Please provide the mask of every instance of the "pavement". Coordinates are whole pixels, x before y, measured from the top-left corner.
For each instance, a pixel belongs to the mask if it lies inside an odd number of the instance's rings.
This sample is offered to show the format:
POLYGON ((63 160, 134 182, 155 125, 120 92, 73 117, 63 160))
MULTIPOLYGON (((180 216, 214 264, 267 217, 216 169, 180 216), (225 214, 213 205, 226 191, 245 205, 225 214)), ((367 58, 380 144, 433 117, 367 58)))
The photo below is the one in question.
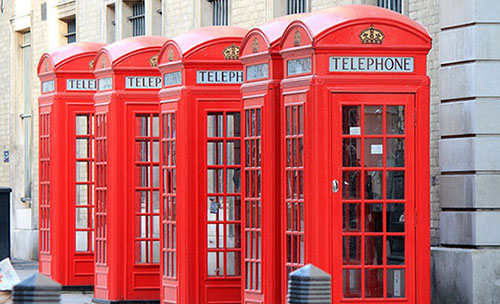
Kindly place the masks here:
MULTIPOLYGON (((93 292, 69 291, 64 291, 61 295, 61 303, 66 304, 88 304, 92 303, 93 292)), ((38 261, 33 261, 23 260, 12 258, 12 264, 20 278, 22 280, 28 277, 33 274, 38 272, 38 261)))

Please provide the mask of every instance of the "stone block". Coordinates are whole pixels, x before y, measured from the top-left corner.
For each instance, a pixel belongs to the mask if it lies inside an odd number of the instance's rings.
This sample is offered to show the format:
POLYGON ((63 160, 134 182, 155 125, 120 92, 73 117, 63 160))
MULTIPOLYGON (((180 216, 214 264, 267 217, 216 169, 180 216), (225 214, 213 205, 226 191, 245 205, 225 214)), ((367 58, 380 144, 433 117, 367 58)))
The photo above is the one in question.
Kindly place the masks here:
POLYGON ((484 174, 479 175, 456 175, 452 176, 448 175, 444 175, 440 177, 440 200, 442 208, 500 208, 500 186, 500 175, 484 174))
POLYGON ((441 248, 431 248, 431 270, 432 304, 489 304, 500 303, 500 249, 475 249, 441 248))
POLYGON ((489 62, 483 61, 476 62, 459 65, 441 67, 439 76, 440 78, 440 96, 441 100, 448 100, 479 97, 495 97, 500 96, 500 86, 496 85, 500 82, 500 62, 493 61, 489 62))
POLYGON ((39 230, 18 230, 14 229, 11 233, 11 256, 21 259, 32 260, 38 260, 39 258, 38 252, 39 230))
POLYGON ((441 28, 451 27, 474 23, 481 23, 483 22, 490 23, 499 22, 498 15, 500 15, 500 7, 498 4, 498 0, 440 0, 440 22, 441 28))
POLYGON ((441 41, 439 51, 439 56, 441 64, 446 64, 466 61, 491 59, 500 60, 500 49, 497 44, 497 39, 500 35, 500 24, 476 24, 478 25, 450 29, 442 31, 440 34, 441 41))
POLYGON ((500 231, 500 211, 486 211, 466 212, 444 211, 440 213, 440 236, 441 244, 452 245, 488 246, 500 246, 500 234, 497 232, 500 231))
POLYGON ((500 115, 500 108, 499 106, 500 100, 487 98, 479 98, 467 101, 451 102, 441 104, 439 112, 440 116, 439 120, 440 124, 440 132, 441 136, 448 136, 474 134, 500 134, 500 125, 497 120, 500 115))
POLYGON ((500 170, 500 158, 497 156, 500 155, 500 136, 481 136, 479 137, 453 138, 440 140, 439 151, 440 167, 442 172, 479 171, 496 171, 500 170))

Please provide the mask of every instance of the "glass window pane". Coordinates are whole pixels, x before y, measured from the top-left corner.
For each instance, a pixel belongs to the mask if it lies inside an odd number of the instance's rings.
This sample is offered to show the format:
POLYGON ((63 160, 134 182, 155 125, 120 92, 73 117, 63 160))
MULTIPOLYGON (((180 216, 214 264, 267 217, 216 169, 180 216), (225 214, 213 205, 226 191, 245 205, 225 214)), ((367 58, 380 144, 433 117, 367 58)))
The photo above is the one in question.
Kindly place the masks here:
POLYGON ((90 228, 89 225, 88 209, 86 208, 76 208, 76 227, 77 229, 81 229, 90 228))
POLYGON ((365 199, 382 199, 383 197, 383 184, 382 171, 365 171, 365 199))
POLYGON ((88 119, 88 115, 76 115, 75 119, 76 119, 75 125, 76 129, 76 135, 86 135, 90 134, 89 129, 88 119))
POLYGON ((342 106, 342 126, 344 135, 361 135, 360 114, 360 106, 342 106))
POLYGON ((207 164, 210 165, 222 165, 224 160, 223 142, 221 141, 209 141, 207 144, 207 164))
POLYGON ((405 230, 405 204, 401 204, 397 203, 399 204, 387 204, 387 213, 386 217, 387 223, 387 232, 404 232, 405 230))
POLYGON ((387 265, 405 265, 405 236, 387 236, 387 242, 386 246, 387 250, 387 265))
POLYGON ((361 296, 361 269, 344 269, 343 272, 343 294, 344 298, 360 298, 361 296))
POLYGON ((241 135, 240 128, 241 130, 240 113, 238 112, 229 112, 231 113, 227 113, 226 117, 227 123, 227 137, 240 137, 241 135))
POLYGON ((383 236, 366 236, 365 239, 365 264, 368 265, 382 265, 383 261, 383 236))
POLYGON ((76 158, 88 158, 90 154, 89 152, 89 148, 88 139, 84 138, 85 139, 76 139, 76 158))
POLYGON ((210 221, 223 221, 224 219, 224 208, 223 197, 221 197, 209 196, 207 200, 208 205, 207 206, 207 220, 210 221))
POLYGON ((241 143, 238 139, 234 141, 227 141, 227 155, 226 157, 227 165, 239 165, 240 161, 241 147, 240 148, 241 143))
POLYGON ((89 181, 89 176, 90 164, 86 161, 80 161, 76 162, 76 182, 84 182, 89 181))
POLYGON ((149 248, 148 243, 147 241, 136 241, 135 244, 135 251, 134 249, 135 255, 135 263, 148 263, 149 248))
POLYGON ((241 274, 241 253, 238 251, 234 252, 227 252, 227 275, 230 276, 240 276, 241 274))
POLYGON ((239 193, 240 191, 240 169, 238 168, 236 169, 227 169, 227 193, 239 193))
POLYGON ((207 189, 208 193, 222 193, 223 191, 223 170, 221 169, 208 169, 207 172, 207 189))
POLYGON ((208 252, 207 258, 208 258, 207 264, 208 270, 208 275, 211 276, 223 276, 224 274, 224 253, 222 252, 208 252))
POLYGON ((75 241, 76 249, 77 252, 82 252, 87 251, 89 250, 88 245, 88 232, 86 231, 76 231, 76 237, 75 241))
POLYGON ((405 134, 405 119, 404 121, 405 111, 404 106, 386 106, 386 134, 405 134))
POLYGON ((226 207, 226 213, 227 215, 226 220, 231 221, 240 221, 241 219, 241 210, 240 212, 241 206, 241 200, 240 196, 229 196, 225 198, 227 202, 226 207))
POLYGON ((136 147, 135 160, 137 161, 141 161, 145 162, 150 160, 150 157, 148 141, 142 140, 144 141, 139 140, 137 141, 136 142, 136 147))
POLYGON ((365 231, 368 232, 383 232, 383 204, 365 204, 365 231))
POLYGON ((76 205, 88 205, 88 195, 89 185, 85 184, 81 184, 83 185, 76 185, 76 205))
POLYGON ((360 265, 361 263, 361 237, 357 236, 344 236, 343 239, 343 264, 346 265, 360 265))
POLYGON ((153 117, 153 121, 152 130, 153 128, 152 136, 155 137, 159 137, 159 117, 158 115, 154 115, 153 117))
POLYGON ((365 123, 364 128, 365 129, 364 133, 367 134, 382 134, 383 130, 382 124, 383 120, 383 113, 382 106, 365 106, 364 109, 364 119, 365 123))
POLYGON ((226 248, 240 248, 241 246, 241 238, 240 240, 241 234, 241 229, 239 224, 227 224, 226 244, 226 248))
POLYGON ((149 179, 150 175, 149 166, 136 166, 136 175, 135 173, 136 181, 136 187, 145 187, 149 186, 149 179))
POLYGON ((383 139, 379 138, 365 138, 365 145, 364 149, 365 153, 365 162, 364 167, 383 167, 383 149, 384 151, 383 143, 383 139))
POLYGON ((160 235, 159 237, 160 229, 160 225, 159 216, 153 216, 153 221, 152 234, 152 238, 159 239, 160 235))
POLYGON ((160 153, 159 152, 160 148, 159 147, 159 141, 154 141, 153 144, 153 151, 152 159, 153 157, 153 162, 159 162, 160 153))
POLYGON ((361 195, 360 187, 361 185, 361 171, 344 171, 343 174, 343 181, 342 185, 343 197, 345 199, 360 199, 361 195))
POLYGON ((387 297, 390 298, 404 298, 405 296, 405 270, 403 269, 387 269, 387 297))
POLYGON ((383 297, 383 269, 365 269, 365 297, 370 298, 379 298, 383 297))
POLYGON ((223 135, 223 115, 220 113, 209 113, 207 117, 207 137, 222 137, 223 135))
POLYGON ((404 171, 387 171, 386 175, 387 191, 387 199, 404 199, 405 185, 405 178, 404 171))
POLYGON ((387 146, 386 167, 405 167, 405 147, 404 138, 387 138, 387 146))
POLYGON ((152 262, 155 263, 159 263, 160 261, 160 242, 158 241, 154 241, 152 251, 153 249, 152 258, 152 262))
POLYGON ((160 175, 159 166, 153 166, 153 182, 152 186, 157 188, 158 186, 159 188, 159 183, 160 175))
POLYGON ((361 141, 360 139, 350 138, 346 138, 344 139, 343 140, 343 166, 346 167, 360 167, 361 165, 361 141))
POLYGON ((139 136, 150 136, 150 132, 149 123, 150 119, 149 115, 137 115, 136 118, 136 135, 139 136))

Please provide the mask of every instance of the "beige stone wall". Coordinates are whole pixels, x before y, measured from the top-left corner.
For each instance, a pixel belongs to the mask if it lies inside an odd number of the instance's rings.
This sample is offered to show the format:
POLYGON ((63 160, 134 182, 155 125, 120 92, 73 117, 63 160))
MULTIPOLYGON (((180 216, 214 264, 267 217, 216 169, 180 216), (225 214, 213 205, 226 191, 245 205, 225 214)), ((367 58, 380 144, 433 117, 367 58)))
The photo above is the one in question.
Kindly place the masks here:
POLYGON ((439 24, 439 0, 409 0, 408 11, 409 17, 422 23, 427 29, 433 39, 433 46, 428 56, 427 66, 428 74, 431 79, 431 88, 430 92, 431 100, 431 117, 430 115, 431 125, 430 127, 431 133, 430 153, 431 173, 431 241, 432 245, 439 245, 439 213, 441 209, 439 199, 439 178, 440 173, 439 164, 439 141, 440 137, 439 126, 439 105, 440 101, 439 94, 439 80, 438 76, 439 70, 439 33, 440 29, 439 24))
POLYGON ((250 29, 251 28, 258 25, 268 21, 267 10, 267 4, 265 0, 241 0, 239 1, 233 1, 231 9, 231 16, 230 20, 232 25, 250 29))
POLYGON ((77 37, 77 41, 95 41, 104 42, 104 35, 101 34, 101 20, 103 19, 101 6, 103 6, 103 0, 87 0, 83 1, 79 0, 81 1, 76 1, 76 9, 77 37))
POLYGON ((173 37, 187 31, 201 26, 199 20, 202 13, 207 13, 206 9, 202 10, 201 5, 207 3, 202 3, 203 0, 180 1, 176 0, 163 0, 163 23, 164 35, 168 37, 173 37))

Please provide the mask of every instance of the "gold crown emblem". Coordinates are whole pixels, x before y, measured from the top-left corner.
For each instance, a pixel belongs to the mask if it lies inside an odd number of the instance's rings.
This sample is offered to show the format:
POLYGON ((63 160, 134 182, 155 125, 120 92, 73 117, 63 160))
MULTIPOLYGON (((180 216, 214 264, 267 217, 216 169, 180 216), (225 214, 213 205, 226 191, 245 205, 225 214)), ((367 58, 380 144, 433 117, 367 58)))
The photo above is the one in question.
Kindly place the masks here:
POLYGON ((158 65, 158 54, 155 54, 157 55, 153 55, 150 59, 149 62, 152 68, 153 67, 157 67, 158 65))
POLYGON ((363 30, 360 35, 361 42, 364 44, 382 44, 383 40, 385 37, 382 31, 379 30, 375 28, 371 24, 370 28, 363 30))
POLYGON ((298 29, 297 29, 294 36, 294 47, 300 46, 301 42, 301 35, 298 29))
POLYGON ((94 59, 90 61, 89 64, 89 69, 92 70, 93 70, 95 61, 94 60, 94 59))
POLYGON ((234 44, 233 44, 230 46, 225 48, 223 51, 224 58, 227 60, 237 60, 239 57, 239 46, 237 46, 234 44))
POLYGON ((49 65, 48 61, 45 61, 45 72, 48 72, 49 66, 49 65))
POLYGON ((252 45, 252 49, 253 53, 257 53, 259 48, 259 43, 257 38, 254 38, 252 45))
POLYGON ((168 61, 173 61, 174 55, 174 50, 173 52, 172 48, 169 48, 168 53, 168 61))
POLYGON ((107 67, 106 66, 106 61, 105 57, 102 57, 101 62, 102 69, 103 68, 107 67))

